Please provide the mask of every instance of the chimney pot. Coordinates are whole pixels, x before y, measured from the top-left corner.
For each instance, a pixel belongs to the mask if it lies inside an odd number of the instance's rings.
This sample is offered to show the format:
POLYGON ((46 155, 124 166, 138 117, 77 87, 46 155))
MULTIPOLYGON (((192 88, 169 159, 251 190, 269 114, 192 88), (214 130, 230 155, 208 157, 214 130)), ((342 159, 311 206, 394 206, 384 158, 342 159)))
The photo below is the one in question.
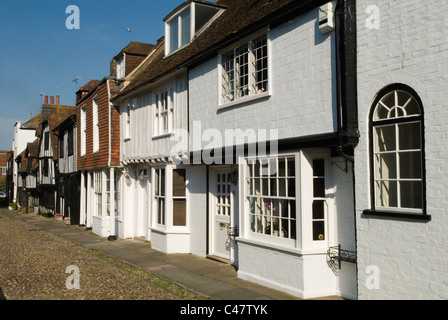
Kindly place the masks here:
POLYGON ((48 104, 48 96, 45 96, 45 104, 48 104))
POLYGON ((54 96, 51 96, 50 99, 52 105, 54 105, 54 96))
POLYGON ((58 94, 56 97, 56 105, 59 105, 60 103, 60 98, 58 94))

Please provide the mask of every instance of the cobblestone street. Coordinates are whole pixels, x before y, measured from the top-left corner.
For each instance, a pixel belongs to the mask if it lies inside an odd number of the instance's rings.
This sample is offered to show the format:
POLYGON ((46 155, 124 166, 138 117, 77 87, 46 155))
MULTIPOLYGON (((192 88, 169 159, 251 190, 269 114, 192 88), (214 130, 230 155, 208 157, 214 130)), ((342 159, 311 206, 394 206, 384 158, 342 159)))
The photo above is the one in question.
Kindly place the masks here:
POLYGON ((78 245, 70 241, 17 219, 0 209, 0 300, 167 300, 188 300, 197 298, 190 291, 134 267, 78 245), (79 279, 80 289, 67 289, 66 280, 74 274, 65 272, 68 266, 75 266, 79 268, 80 275, 79 279))

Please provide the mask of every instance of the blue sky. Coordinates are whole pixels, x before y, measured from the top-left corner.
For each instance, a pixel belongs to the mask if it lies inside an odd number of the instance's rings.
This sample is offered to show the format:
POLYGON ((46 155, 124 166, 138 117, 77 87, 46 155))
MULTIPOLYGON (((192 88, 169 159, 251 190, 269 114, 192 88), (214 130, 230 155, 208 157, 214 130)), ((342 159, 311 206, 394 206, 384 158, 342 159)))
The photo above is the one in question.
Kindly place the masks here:
POLYGON ((75 92, 91 79, 101 79, 109 74, 110 60, 132 41, 136 41, 155 44, 164 34, 163 18, 185 0, 130 0, 125 2, 113 0, 39 0, 0 0, 0 150, 10 150, 12 143, 14 122, 19 121, 24 122, 41 112, 41 94, 49 96, 60 95, 60 103, 64 105, 75 105, 75 92), (66 21, 71 15, 66 13, 66 8, 71 5, 76 5, 80 12, 80 30, 70 30, 66 28, 66 21), (72 81, 77 77, 82 77, 77 84, 72 81), (131 27, 131 32, 126 31, 131 27))

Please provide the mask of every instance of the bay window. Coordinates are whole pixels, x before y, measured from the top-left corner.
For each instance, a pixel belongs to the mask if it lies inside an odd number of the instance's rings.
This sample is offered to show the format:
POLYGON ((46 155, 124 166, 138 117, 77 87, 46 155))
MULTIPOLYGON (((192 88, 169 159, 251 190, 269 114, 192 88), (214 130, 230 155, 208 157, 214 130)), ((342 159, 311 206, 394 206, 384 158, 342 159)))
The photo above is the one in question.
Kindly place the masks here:
POLYGON ((153 225, 157 228, 162 228, 168 231, 177 227, 187 227, 187 202, 186 179, 186 170, 168 166, 164 168, 157 168, 153 169, 153 176, 154 196, 153 200, 154 216, 154 221, 153 225))
POLYGON ((330 154, 328 150, 313 149, 301 151, 294 154, 288 154, 271 157, 248 158, 244 163, 245 175, 243 192, 245 199, 245 215, 240 241, 254 241, 260 244, 275 245, 286 249, 304 252, 324 252, 328 249, 330 228, 329 213, 332 209, 332 202, 327 196, 327 187, 328 174, 327 165, 330 154))
POLYGON ((248 161, 247 196, 250 206, 250 230, 255 233, 288 239, 296 239, 296 188, 295 159, 291 157, 274 159, 257 159, 248 161))

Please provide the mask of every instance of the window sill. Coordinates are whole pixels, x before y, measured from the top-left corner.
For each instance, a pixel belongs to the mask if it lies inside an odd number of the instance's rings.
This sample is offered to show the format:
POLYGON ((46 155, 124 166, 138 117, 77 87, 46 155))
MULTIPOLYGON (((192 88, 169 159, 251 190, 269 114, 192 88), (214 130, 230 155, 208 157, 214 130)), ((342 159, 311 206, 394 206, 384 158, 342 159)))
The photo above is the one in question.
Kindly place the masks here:
POLYGON ((419 221, 424 221, 428 222, 432 220, 431 216, 426 214, 416 213, 403 212, 399 211, 395 211, 377 210, 368 209, 363 211, 363 214, 368 217, 388 218, 392 218, 407 219, 419 221))
POLYGON ((164 229, 165 228, 157 227, 153 227, 149 229, 154 232, 166 235, 169 234, 191 234, 191 232, 188 227, 177 227, 180 229, 173 229, 173 227, 164 229))
POLYGON ((254 101, 271 97, 271 95, 269 91, 266 92, 257 94, 238 99, 237 100, 226 103, 219 105, 218 110, 219 111, 234 107, 243 104, 254 101))
POLYGON ((167 133, 158 135, 152 137, 152 140, 156 140, 166 138, 168 138, 174 135, 174 133, 167 133))

